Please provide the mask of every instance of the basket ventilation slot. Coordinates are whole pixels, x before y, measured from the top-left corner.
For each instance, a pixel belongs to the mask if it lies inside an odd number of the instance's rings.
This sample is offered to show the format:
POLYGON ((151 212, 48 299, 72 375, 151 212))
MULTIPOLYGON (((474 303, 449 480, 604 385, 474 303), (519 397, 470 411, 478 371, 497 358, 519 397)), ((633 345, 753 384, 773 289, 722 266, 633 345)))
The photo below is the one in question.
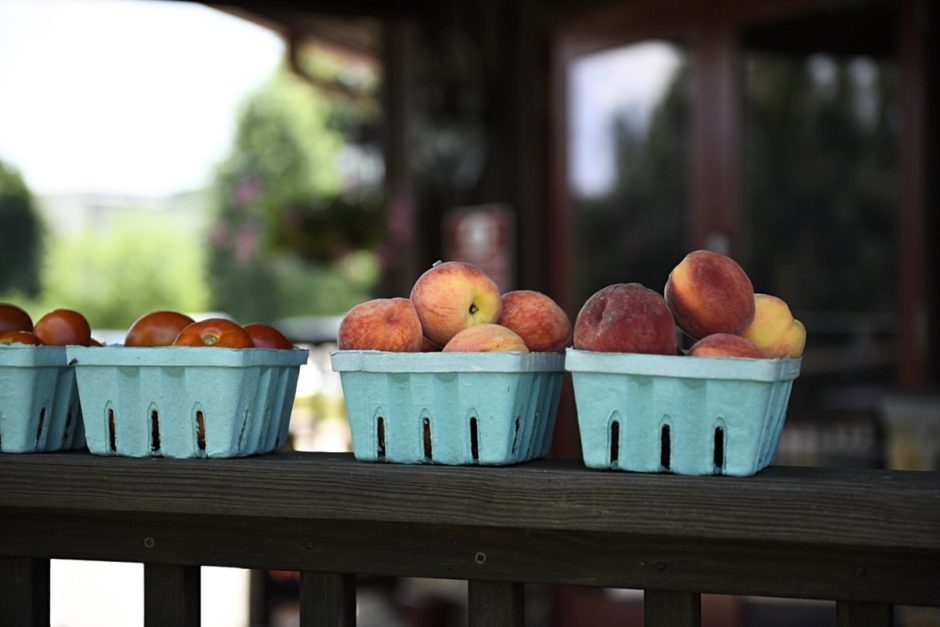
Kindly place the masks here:
POLYGON ((385 432, 385 422, 383 417, 379 416, 377 419, 377 456, 379 460, 384 460, 386 455, 385 432))
POLYGON ((36 436, 36 443, 38 448, 40 442, 43 429, 45 422, 46 408, 41 408, 39 416, 39 422, 37 431, 36 436))
POLYGON ((714 458, 713 460, 716 470, 720 473, 723 467, 724 457, 724 429, 721 427, 716 427, 714 434, 714 458))
POLYGON ((471 450, 471 457, 475 463, 479 463, 479 443, 477 417, 471 417, 470 422, 471 450))
POLYGON ((670 425, 663 425, 661 433, 661 456, 660 465, 665 470, 670 470, 670 465, 671 444, 670 441, 670 425))
POLYGON ((423 418, 423 451, 425 460, 430 461, 433 455, 431 433, 430 421, 428 417, 423 418))
POLYGON ((151 428, 151 454, 159 454, 160 450, 160 442, 159 419, 158 412, 156 409, 152 409, 150 414, 151 428))
POLYGON ((107 411, 109 443, 109 450, 112 452, 116 452, 116 436, 115 417, 113 408, 109 407, 107 411))
POLYGON ((619 462, 619 442, 620 422, 615 420, 610 424, 610 463, 613 467, 619 462))
POLYGON ((206 448, 206 439, 204 415, 202 410, 198 410, 196 413, 197 439, 197 446, 200 451, 205 452, 206 448))

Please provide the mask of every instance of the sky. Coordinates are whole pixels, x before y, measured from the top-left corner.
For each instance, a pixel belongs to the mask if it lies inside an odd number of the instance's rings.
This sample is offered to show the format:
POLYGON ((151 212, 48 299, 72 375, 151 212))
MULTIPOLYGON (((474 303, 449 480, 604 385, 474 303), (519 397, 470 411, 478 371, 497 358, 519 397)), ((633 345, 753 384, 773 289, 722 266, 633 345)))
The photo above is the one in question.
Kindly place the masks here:
POLYGON ((198 188, 210 181, 214 168, 227 155, 240 102, 268 78, 283 57, 284 45, 276 34, 257 25, 196 3, 128 0, 0 0, 0 160, 17 168, 35 194, 99 193, 158 197, 198 188))
POLYGON ((569 70, 569 144, 571 148, 569 175, 570 184, 581 194, 594 195, 602 193, 612 184, 615 171, 611 130, 611 123, 616 115, 628 115, 639 128, 646 128, 653 109, 662 97, 682 59, 681 53, 675 45, 657 41, 649 41, 586 56, 574 62, 569 70))
MULTIPOLYGON (((0 0, 0 160, 17 167, 35 195, 95 193, 149 197, 159 197, 204 186, 228 151, 239 106, 271 74, 284 55, 282 39, 267 29, 196 3, 136 0, 0 0)), ((610 127, 611 117, 621 111, 643 125, 679 63, 680 55, 672 44, 647 42, 588 56, 574 63, 570 70, 570 183, 579 193, 600 194, 611 184, 614 173, 610 127)))

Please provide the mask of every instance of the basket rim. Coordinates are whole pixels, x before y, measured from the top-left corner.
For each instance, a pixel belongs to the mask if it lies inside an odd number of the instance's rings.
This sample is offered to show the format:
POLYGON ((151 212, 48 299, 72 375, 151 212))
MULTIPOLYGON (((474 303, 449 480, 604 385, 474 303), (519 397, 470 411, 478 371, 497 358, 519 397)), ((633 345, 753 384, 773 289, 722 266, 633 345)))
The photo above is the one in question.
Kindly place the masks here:
POLYGON ((68 346, 67 353, 68 364, 79 368, 84 367, 132 366, 141 367, 208 367, 298 366, 307 363, 309 350, 295 347, 289 350, 281 349, 253 348, 237 349, 213 347, 180 347, 172 346, 150 347, 128 347, 120 345, 98 347, 68 346))
POLYGON ((333 372, 342 372, 429 373, 470 373, 477 372, 508 373, 531 372, 564 372, 565 353, 479 352, 426 352, 422 353, 406 352, 401 353, 371 350, 338 350, 330 353, 333 372))
POLYGON ((685 355, 661 355, 630 353, 610 353, 581 350, 570 348, 566 352, 565 369, 571 373, 617 374, 710 380, 714 379, 770 382, 793 380, 799 376, 802 358, 762 359, 703 357, 692 357, 685 355))

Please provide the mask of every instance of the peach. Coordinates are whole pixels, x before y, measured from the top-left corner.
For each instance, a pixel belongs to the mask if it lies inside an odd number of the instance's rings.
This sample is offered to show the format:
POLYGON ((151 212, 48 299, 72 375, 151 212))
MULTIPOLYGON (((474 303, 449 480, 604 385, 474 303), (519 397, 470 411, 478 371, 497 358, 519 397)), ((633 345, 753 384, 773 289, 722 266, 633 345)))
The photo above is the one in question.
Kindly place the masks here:
POLYGON ((677 355, 677 341, 673 316, 661 294, 638 283, 610 285, 593 294, 584 304, 577 317, 574 328, 574 346, 579 349, 592 351, 640 353, 677 355))
POLYGON ((512 330, 522 337, 529 350, 536 352, 554 352, 561 351, 570 345, 572 337, 572 325, 567 315, 556 302, 544 293, 531 290, 518 290, 505 293, 502 297, 502 313, 497 323, 512 330))
POLYGON ((764 358, 765 356, 760 349, 753 342, 739 335, 719 333, 706 336, 694 343, 687 354, 694 357, 724 357, 747 358, 764 358))
POLYGON ((497 322, 501 312, 501 296, 496 283, 480 269, 473 265, 461 262, 438 262, 420 276, 414 285, 411 294, 411 298, 422 326, 424 334, 433 344, 444 346, 459 332, 473 325, 497 322))
POLYGON ((804 325, 793 317, 791 310, 785 301, 775 296, 757 293, 755 297, 755 315, 750 325, 742 332, 742 336, 750 340, 761 349, 766 356, 772 358, 796 358, 803 354, 806 338, 806 331, 804 325))
POLYGON ((750 323, 754 316, 754 293, 752 284, 747 274, 733 259, 721 254, 705 250, 698 250, 688 254, 670 273, 664 291, 665 300, 671 309, 678 327, 694 340, 716 333, 740 334, 750 323))
POLYGON ((529 350, 522 338, 515 332, 501 325, 490 323, 485 323, 469 327, 456 334, 443 348, 443 352, 519 352, 528 353, 529 350))
POLYGON ((342 350, 375 350, 395 352, 416 352, 421 349, 423 337, 421 325, 414 307, 410 300, 403 298, 371 299, 350 309, 341 321, 338 334, 338 347, 342 350))

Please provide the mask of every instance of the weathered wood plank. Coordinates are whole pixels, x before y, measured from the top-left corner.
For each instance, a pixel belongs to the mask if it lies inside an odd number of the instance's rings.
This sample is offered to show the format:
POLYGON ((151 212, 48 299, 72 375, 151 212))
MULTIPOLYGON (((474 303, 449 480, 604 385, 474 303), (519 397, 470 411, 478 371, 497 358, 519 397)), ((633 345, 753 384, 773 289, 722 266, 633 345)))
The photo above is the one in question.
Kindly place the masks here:
POLYGON ((625 534, 363 522, 140 514, 8 511, 0 511, 0 553, 26 556, 196 564, 476 580, 566 584, 626 588, 861 601, 919 605, 940 605, 940 553, 927 551, 890 551, 826 546, 810 541, 798 544, 698 540, 625 534), (154 538, 151 549, 144 545, 144 537, 154 538))
POLYGON ((523 627, 525 623, 525 600, 524 585, 519 583, 476 580, 469 580, 468 587, 469 627, 523 627))
POLYGON ((644 591, 644 627, 701 627, 701 595, 697 593, 677 591, 648 590, 644 591))
POLYGON ((11 557, 0 557, 0 625, 7 627, 48 627, 50 623, 50 563, 48 559, 35 559, 11 557))
POLYGON ((837 607, 837 621, 838 627, 891 627, 893 623, 893 608, 891 604, 855 602, 838 602, 837 607))
POLYGON ((137 459, 68 454, 0 456, 0 507, 43 507, 61 509, 346 520, 622 533, 764 542, 804 542, 810 538, 822 544, 903 549, 940 550, 940 473, 772 467, 751 478, 697 477, 593 471, 576 462, 537 462, 510 468, 419 466, 359 463, 349 455, 312 453, 279 454, 232 460, 137 459))
POLYGON ((200 566, 168 564, 146 563, 144 569, 144 627, 161 627, 169 625, 181 627, 200 627, 200 566))
POLYGON ((356 627, 356 580, 355 575, 302 571, 300 581, 300 627, 356 627))

